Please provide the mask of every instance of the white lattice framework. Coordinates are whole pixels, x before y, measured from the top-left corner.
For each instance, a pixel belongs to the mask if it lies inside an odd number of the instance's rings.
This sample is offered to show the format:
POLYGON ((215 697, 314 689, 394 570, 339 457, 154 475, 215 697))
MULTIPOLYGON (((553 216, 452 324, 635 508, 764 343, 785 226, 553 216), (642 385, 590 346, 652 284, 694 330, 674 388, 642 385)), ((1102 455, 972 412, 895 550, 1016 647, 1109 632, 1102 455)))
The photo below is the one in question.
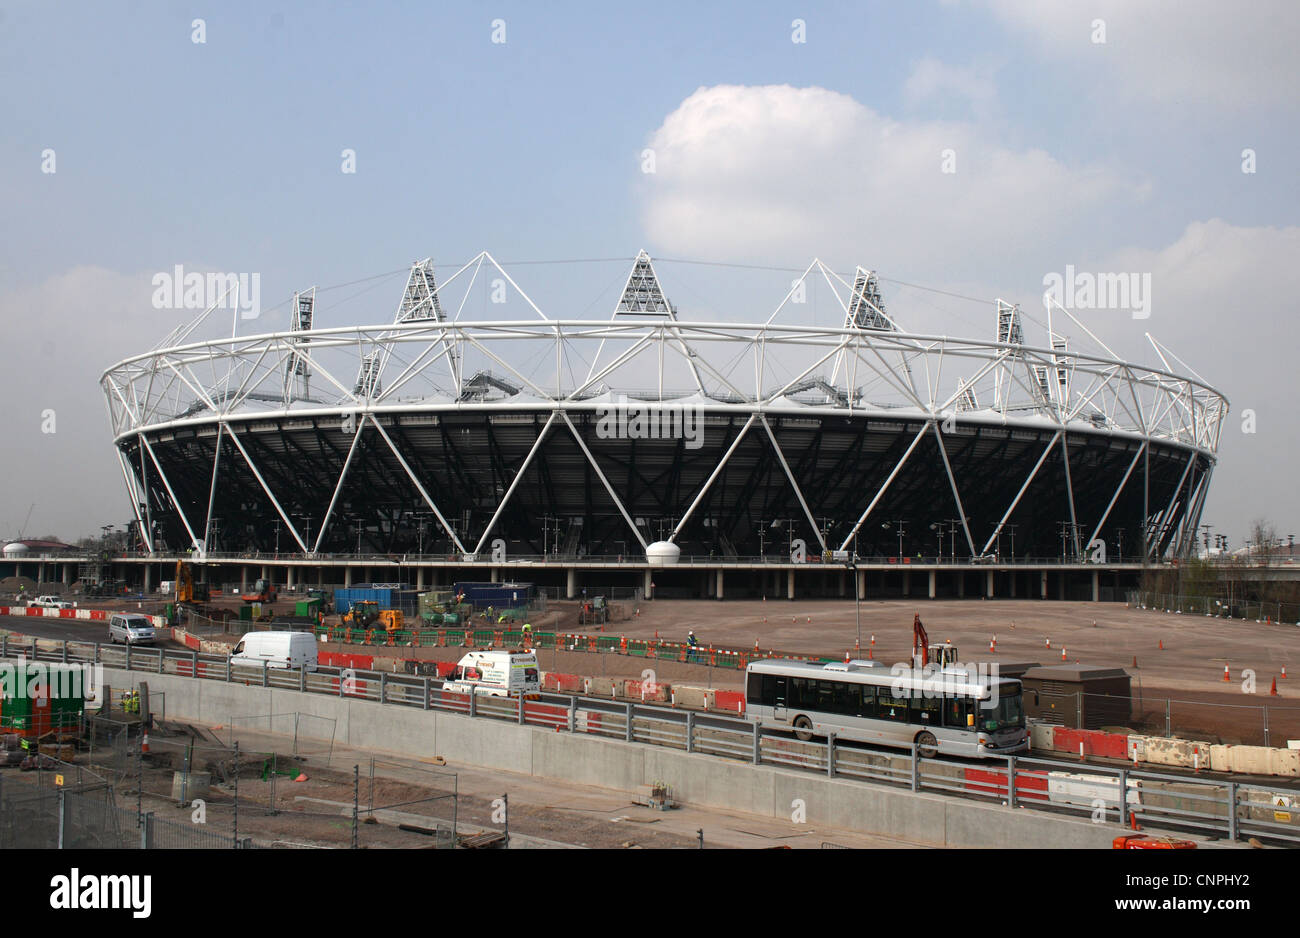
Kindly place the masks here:
MULTIPOLYGON (((1179 514, 1177 550, 1195 535, 1228 406, 1226 399, 1201 379, 1171 370, 1165 348, 1153 341, 1165 369, 1069 350, 1054 332, 1046 346, 908 333, 861 293, 868 273, 859 267, 853 285, 815 259, 766 320, 742 322, 681 320, 663 297, 647 255, 639 255, 629 285, 635 284, 643 310, 622 298, 608 321, 554 318, 544 313, 486 251, 435 287, 429 261, 415 266, 394 322, 350 326, 286 331, 177 344, 127 358, 106 370, 101 378, 124 479, 142 532, 151 529, 140 480, 155 472, 198 552, 206 553, 212 518, 186 516, 150 444, 170 430, 203 424, 230 438, 302 552, 312 555, 322 543, 360 437, 369 428, 383 438, 457 549, 470 554, 482 549, 515 488, 507 490, 493 519, 477 538, 452 526, 384 429, 384 415, 471 410, 549 412, 549 417, 515 479, 519 481, 548 433, 572 433, 640 545, 647 543, 570 419, 616 399, 700 404, 709 415, 746 415, 744 428, 690 504, 683 506, 676 539, 744 435, 762 430, 772 446, 814 530, 819 529, 769 425, 770 416, 876 416, 925 421, 921 430, 876 491, 862 493, 864 511, 841 545, 822 541, 822 548, 847 547, 927 433, 935 434, 959 508, 961 501, 943 441, 956 425, 1020 426, 1051 438, 1001 520, 1005 524, 1054 447, 1066 447, 1072 434, 1111 434, 1141 442, 1102 517, 1077 520, 1070 491, 1077 554, 1081 532, 1099 533, 1130 475, 1152 443, 1186 450, 1190 472, 1198 454, 1207 458, 1211 471, 1185 475, 1167 509, 1152 508, 1157 521, 1179 514), (324 417, 352 420, 356 431, 324 521, 311 543, 298 530, 252 459, 240 436, 270 422, 324 417), (533 318, 479 321, 462 316, 471 288, 495 270, 532 312, 533 318), (803 282, 821 276, 844 311, 842 326, 780 321, 803 282), (315 397, 297 393, 285 376, 310 370, 315 397), (139 441, 140 466, 129 466, 122 446, 139 441), (541 375, 521 362, 546 362, 550 374, 541 375)), ((1003 337, 1022 339, 1018 311, 999 300, 993 320, 1003 337)), ((968 528, 964 533, 973 557, 988 551, 1001 528, 981 546, 968 528)), ((215 493, 221 448, 218 444, 211 474, 215 493)))

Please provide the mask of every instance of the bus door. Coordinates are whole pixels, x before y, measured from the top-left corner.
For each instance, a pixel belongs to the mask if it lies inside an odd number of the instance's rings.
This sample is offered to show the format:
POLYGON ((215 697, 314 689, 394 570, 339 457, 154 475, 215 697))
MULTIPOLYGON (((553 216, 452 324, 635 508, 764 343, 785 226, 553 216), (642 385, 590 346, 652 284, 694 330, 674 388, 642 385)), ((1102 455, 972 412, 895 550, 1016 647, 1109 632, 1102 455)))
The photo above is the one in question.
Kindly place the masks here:
POLYGON ((773 709, 774 718, 782 721, 786 718, 788 678, 784 676, 771 676, 774 684, 773 709))

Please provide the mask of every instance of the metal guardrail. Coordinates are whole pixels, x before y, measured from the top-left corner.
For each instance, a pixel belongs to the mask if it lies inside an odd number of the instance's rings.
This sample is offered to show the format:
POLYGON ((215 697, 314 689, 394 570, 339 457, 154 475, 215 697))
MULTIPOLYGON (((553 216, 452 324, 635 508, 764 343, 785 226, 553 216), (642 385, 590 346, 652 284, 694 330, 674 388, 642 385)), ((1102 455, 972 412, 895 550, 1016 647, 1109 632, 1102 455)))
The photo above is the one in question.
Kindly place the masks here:
POLYGON ((601 736, 706 755, 813 772, 826 776, 984 801, 1125 825, 1135 813, 1144 825, 1223 837, 1231 841, 1254 837, 1278 843, 1300 845, 1300 792, 1287 796, 1271 786, 1123 768, 1014 756, 977 761, 921 757, 916 746, 890 753, 835 739, 800 741, 787 734, 770 731, 745 718, 606 699, 547 693, 532 700, 444 693, 442 679, 327 667, 312 672, 233 665, 228 656, 83 642, 0 636, 0 658, 22 655, 30 660, 96 664, 119 669, 286 689, 373 701, 381 705, 440 711, 601 736), (1280 794, 1289 802, 1281 806, 1273 802, 1280 794))

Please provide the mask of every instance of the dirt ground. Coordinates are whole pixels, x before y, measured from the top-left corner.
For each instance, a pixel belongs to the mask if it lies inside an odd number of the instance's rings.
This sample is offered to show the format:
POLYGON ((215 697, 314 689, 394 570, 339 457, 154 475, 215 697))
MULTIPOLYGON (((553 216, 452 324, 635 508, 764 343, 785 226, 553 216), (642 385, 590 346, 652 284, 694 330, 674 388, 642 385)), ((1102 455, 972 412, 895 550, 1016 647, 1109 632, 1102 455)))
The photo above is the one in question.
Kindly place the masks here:
MULTIPOLYGON (((682 642, 691 628, 704 646, 753 649, 756 639, 762 650, 811 655, 869 657, 888 663, 910 660, 913 615, 919 613, 932 643, 950 641, 959 648, 961 662, 1060 664, 1063 649, 1066 663, 1123 668, 1131 675, 1134 712, 1130 727, 1163 735, 1167 717, 1174 733, 1215 741, 1264 744, 1265 712, 1271 746, 1300 735, 1300 627, 1132 609, 1122 604, 1019 600, 897 600, 860 602, 862 647, 855 650, 857 622, 853 600, 673 600, 640 603, 630 620, 607 625, 604 634, 682 642), (1222 681, 1226 663, 1231 680, 1222 681), (996 653, 988 647, 996 636, 996 653)), ((654 669, 657 680, 739 690, 743 677, 735 670, 657 659, 539 649, 542 669, 587 676, 640 677, 646 668, 654 669)), ((445 661, 458 659, 464 649, 378 649, 378 653, 445 661)), ((328 646, 335 650, 358 650, 356 646, 328 646)))

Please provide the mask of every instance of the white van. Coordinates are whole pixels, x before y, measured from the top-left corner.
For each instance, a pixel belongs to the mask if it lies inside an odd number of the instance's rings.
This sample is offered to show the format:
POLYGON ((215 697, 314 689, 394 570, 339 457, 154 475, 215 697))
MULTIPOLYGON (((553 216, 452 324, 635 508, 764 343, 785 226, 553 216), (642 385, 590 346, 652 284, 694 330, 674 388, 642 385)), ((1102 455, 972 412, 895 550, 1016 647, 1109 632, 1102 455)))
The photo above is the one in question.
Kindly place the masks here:
POLYGON ((462 657, 443 685, 442 690, 447 693, 474 694, 505 697, 517 697, 521 692, 527 699, 540 695, 541 686, 540 671, 535 653, 503 651, 474 651, 462 657))
POLYGON ((318 666, 318 654, 315 638, 311 632, 265 631, 246 633, 232 651, 231 660, 232 665, 251 665, 277 669, 301 669, 307 671, 316 671, 318 666))

